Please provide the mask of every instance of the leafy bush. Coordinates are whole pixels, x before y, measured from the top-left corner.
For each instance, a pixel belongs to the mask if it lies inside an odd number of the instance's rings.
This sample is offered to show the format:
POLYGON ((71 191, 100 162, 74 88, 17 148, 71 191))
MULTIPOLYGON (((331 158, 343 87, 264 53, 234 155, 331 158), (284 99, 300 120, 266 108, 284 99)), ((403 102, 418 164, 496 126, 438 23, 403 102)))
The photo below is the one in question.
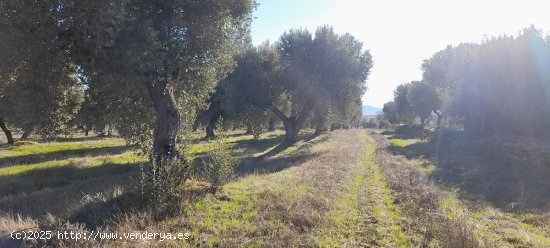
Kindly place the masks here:
POLYGON ((185 181, 190 175, 190 163, 184 151, 180 151, 178 157, 174 159, 161 159, 152 163, 149 168, 143 167, 141 169, 141 179, 139 185, 140 185, 143 201, 151 204, 161 211, 168 210, 178 204, 172 204, 180 198, 180 192, 185 181))
POLYGON ((423 126, 419 125, 402 125, 398 127, 397 126, 396 132, 400 139, 401 138, 409 139, 414 138, 426 139, 431 136, 430 135, 430 130, 425 129, 423 126))
POLYGON ((201 159, 201 178, 209 182, 213 191, 217 191, 221 186, 229 181, 233 177, 234 173, 234 168, 236 164, 236 159, 232 157, 231 151, 227 144, 222 141, 222 139, 219 139, 215 141, 214 140, 215 144, 209 152, 201 159))

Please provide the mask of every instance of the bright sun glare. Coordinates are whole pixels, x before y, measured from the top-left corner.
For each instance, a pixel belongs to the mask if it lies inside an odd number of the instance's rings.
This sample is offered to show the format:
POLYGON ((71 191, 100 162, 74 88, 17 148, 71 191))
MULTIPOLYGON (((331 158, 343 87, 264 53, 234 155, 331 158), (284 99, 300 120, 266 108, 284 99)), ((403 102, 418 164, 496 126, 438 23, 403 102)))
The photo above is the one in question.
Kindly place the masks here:
POLYGON ((364 104, 380 107, 391 98, 397 85, 421 78, 421 62, 448 45, 456 45, 463 42, 480 42, 486 37, 504 34, 515 35, 522 29, 533 25, 547 33, 550 29, 550 17, 548 13, 550 1, 477 1, 473 0, 459 1, 441 1, 433 0, 411 1, 361 1, 345 0, 339 1, 323 0, 319 1, 261 0, 252 25, 253 42, 257 45, 267 39, 274 41, 285 31, 294 27, 306 27, 311 30, 321 25, 331 25, 340 33, 348 32, 364 42, 365 48, 370 50, 373 56, 374 66, 368 81, 369 90, 363 98, 364 104))

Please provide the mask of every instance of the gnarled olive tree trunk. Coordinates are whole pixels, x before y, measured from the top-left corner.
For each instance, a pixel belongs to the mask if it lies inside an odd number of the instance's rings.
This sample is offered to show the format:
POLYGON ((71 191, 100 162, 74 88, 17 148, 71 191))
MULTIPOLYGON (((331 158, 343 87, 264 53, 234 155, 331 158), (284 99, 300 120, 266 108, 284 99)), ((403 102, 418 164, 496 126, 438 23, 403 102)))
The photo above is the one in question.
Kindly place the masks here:
POLYGON ((276 127, 276 119, 274 117, 270 116, 268 120, 268 124, 267 131, 271 132, 274 131, 275 131, 276 127))
POLYGON ((317 137, 323 133, 326 132, 326 128, 325 127, 321 125, 317 125, 315 131, 313 135, 313 137, 317 137))
POLYGON ((179 111, 172 88, 166 81, 158 81, 151 84, 147 84, 148 91, 153 105, 156 117, 154 130, 153 151, 151 158, 152 162, 154 161, 158 162, 162 158, 174 159, 177 155, 176 140, 180 127, 181 121, 179 111))
POLYGON ((204 115, 204 117, 206 120, 206 125, 207 125, 205 129, 206 133, 206 138, 210 138, 215 137, 215 135, 214 131, 217 123, 222 114, 219 104, 219 101, 213 101, 204 115))
POLYGON ((295 118, 285 118, 287 119, 283 120, 283 124, 285 128, 285 137, 284 144, 287 145, 291 145, 297 142, 298 138, 299 128, 295 118))
POLYGON ((5 124, 5 123, 1 117, 0 120, 0 127, 5 134, 7 139, 7 143, 10 144, 14 144, 14 140, 11 132, 7 127, 5 124))
POLYGON ((29 137, 33 130, 33 128, 27 128, 29 129, 25 129, 20 139, 21 141, 28 140, 29 137))
POLYGON ((314 104, 311 100, 303 106, 301 110, 297 116, 292 116, 288 117, 281 111, 274 106, 269 104, 268 109, 282 121, 285 129, 285 134, 284 145, 291 145, 297 142, 299 132, 302 128, 309 115, 314 108, 314 104))
POLYGON ((206 131, 206 138, 211 138, 215 137, 215 135, 214 130, 217 122, 220 116, 219 115, 215 115, 211 117, 210 117, 207 124, 205 131, 206 131))

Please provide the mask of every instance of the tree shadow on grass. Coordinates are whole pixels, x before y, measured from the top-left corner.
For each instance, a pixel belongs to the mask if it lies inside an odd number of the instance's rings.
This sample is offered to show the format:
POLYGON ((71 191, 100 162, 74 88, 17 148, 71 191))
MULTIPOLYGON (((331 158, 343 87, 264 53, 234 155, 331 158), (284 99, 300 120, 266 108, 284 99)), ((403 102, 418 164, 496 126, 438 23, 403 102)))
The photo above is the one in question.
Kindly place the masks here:
POLYGON ((283 170, 300 164, 300 163, 312 158, 320 155, 320 153, 302 153, 291 156, 285 156, 273 158, 260 157, 243 159, 237 166, 235 169, 235 172, 238 177, 244 177, 248 175, 255 174, 266 174, 278 172, 283 170))
MULTIPOLYGON (((135 215, 135 213, 148 214, 156 221, 161 221, 167 219, 175 218, 178 214, 182 214, 185 209, 181 207, 183 203, 190 205, 199 201, 212 192, 210 187, 199 187, 188 185, 181 188, 177 195, 164 200, 160 204, 151 199, 152 195, 143 195, 140 191, 135 188, 122 194, 104 201, 95 201, 87 203, 83 206, 74 212, 67 218, 70 223, 81 223, 91 230, 119 223, 126 217, 135 218, 139 218, 140 215, 135 215)), ((146 226, 140 228, 147 228, 146 226)))
POLYGON ((69 186, 74 183, 81 184, 89 180, 102 177, 107 178, 111 178, 122 177, 132 175, 137 175, 140 163, 129 163, 127 164, 107 164, 90 167, 80 167, 77 165, 68 165, 59 167, 51 168, 38 169, 14 175, 10 175, 0 176, 0 196, 2 197, 14 194, 28 194, 45 189, 54 189, 69 186))
POLYGON ((5 157, 0 159, 0 168, 5 167, 14 166, 20 164, 29 164, 40 163, 55 160, 62 160, 74 157, 98 156, 103 155, 113 155, 120 154, 130 149, 130 147, 125 145, 120 146, 103 147, 93 148, 86 148, 67 150, 58 151, 45 153, 37 153, 28 155, 5 157))
POLYGON ((283 143, 284 137, 280 136, 269 139, 265 139, 266 142, 259 146, 259 151, 264 152, 262 155, 256 157, 252 156, 242 159, 235 169, 236 174, 241 177, 251 174, 264 174, 277 172, 295 165, 308 159, 320 155, 320 153, 313 153, 308 149, 316 144, 326 141, 329 137, 328 135, 324 135, 312 137, 307 133, 303 133, 300 137, 303 143, 299 143, 289 146, 283 143), (279 155, 288 149, 296 149, 292 153, 277 157, 279 155))
POLYGON ((14 176, 4 176, 0 177, 1 196, 0 201, 0 212, 10 213, 40 220, 47 214, 51 214, 63 220, 69 220, 73 222, 80 222, 92 227, 96 224, 103 223, 108 217, 130 208, 130 205, 125 205, 126 197, 130 196, 130 189, 134 188, 135 176, 139 174, 140 163, 130 164, 107 164, 95 167, 81 168, 70 166, 37 170, 14 176), (88 205, 104 204, 108 204, 112 207, 96 208, 96 212, 89 212, 80 220, 73 216, 88 205), (119 191, 124 192, 119 196, 114 196, 119 191))
POLYGON ((58 143, 75 142, 95 141, 98 140, 109 139, 109 137, 89 136, 82 136, 78 137, 55 137, 38 139, 38 141, 42 143, 45 142, 54 142, 58 143))
POLYGON ((446 186, 459 188, 462 192, 462 196, 475 201, 479 200, 488 202, 495 207, 510 211, 511 205, 520 206, 523 210, 546 208, 550 207, 550 169, 544 159, 539 156, 528 155, 523 151, 514 151, 504 152, 500 150, 498 144, 492 144, 464 139, 437 139, 430 142, 417 143, 402 147, 388 146, 387 150, 396 155, 402 155, 409 159, 427 159, 438 168, 431 172, 429 176, 446 186))
POLYGON ((240 162, 236 167, 235 171, 238 176, 241 177, 252 174, 263 174, 274 173, 299 164, 311 158, 322 155, 318 152, 311 152, 309 148, 318 143, 326 140, 329 136, 324 136, 303 144, 296 148, 297 150, 289 154, 278 156, 285 151, 292 148, 283 144, 277 146, 261 156, 255 157, 249 157, 242 160, 240 162))
POLYGON ((408 159, 431 158, 434 154, 435 150, 432 144, 428 143, 420 142, 422 143, 416 143, 401 147, 402 146, 388 146, 388 150, 392 153, 396 155, 402 155, 406 157, 408 159))
MULTIPOLYGON (((9 213, 40 220, 47 214, 50 213, 60 219, 73 223, 83 223, 87 229, 91 230, 116 223, 118 217, 129 216, 136 212, 141 212, 153 207, 149 205, 147 200, 141 195, 139 185, 140 165, 147 171, 148 165, 141 163, 131 163, 127 164, 106 164, 101 166, 80 168, 75 166, 68 166, 36 170, 20 174, 0 177, 0 212, 9 213)), ((173 198, 174 202, 162 203, 166 206, 173 206, 169 209, 178 208, 182 205, 180 201, 193 202, 200 200, 209 192, 207 188, 193 187, 184 187, 181 198, 173 198)), ((156 216, 170 216, 167 214, 157 214, 156 216)), ((155 207, 155 211, 161 208, 155 207)))
POLYGON ((242 140, 232 142, 233 146, 234 156, 239 157, 246 156, 247 154, 251 154, 265 151, 268 149, 273 147, 278 144, 282 143, 284 138, 281 136, 270 136, 272 137, 260 139, 242 140))

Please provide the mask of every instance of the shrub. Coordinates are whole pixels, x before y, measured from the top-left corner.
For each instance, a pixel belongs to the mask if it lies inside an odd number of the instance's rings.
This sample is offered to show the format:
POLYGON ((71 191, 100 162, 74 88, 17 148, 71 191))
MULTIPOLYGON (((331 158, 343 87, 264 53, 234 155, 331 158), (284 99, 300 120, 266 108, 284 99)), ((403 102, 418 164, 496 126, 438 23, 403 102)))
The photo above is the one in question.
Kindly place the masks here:
POLYGON ((425 129, 423 126, 419 125, 402 125, 398 127, 397 127, 396 131, 397 135, 401 138, 409 139, 414 138, 427 139, 430 135, 430 130, 425 129))
POLYGON ((190 163, 184 151, 180 151, 178 157, 174 159, 163 159, 154 162, 147 168, 142 166, 141 171, 141 177, 139 182, 142 198, 142 202, 149 203, 161 212, 168 210, 177 205, 178 204, 174 204, 181 196, 180 192, 186 179, 188 179, 190 175, 190 163))
POLYGON ((211 189, 216 192, 219 188, 219 187, 228 182, 233 176, 234 172, 234 168, 236 164, 236 160, 232 157, 231 151, 227 144, 226 144, 221 140, 223 139, 219 139, 215 141, 214 140, 215 144, 209 152, 201 159, 202 164, 201 173, 202 179, 207 180, 211 185, 211 189))

